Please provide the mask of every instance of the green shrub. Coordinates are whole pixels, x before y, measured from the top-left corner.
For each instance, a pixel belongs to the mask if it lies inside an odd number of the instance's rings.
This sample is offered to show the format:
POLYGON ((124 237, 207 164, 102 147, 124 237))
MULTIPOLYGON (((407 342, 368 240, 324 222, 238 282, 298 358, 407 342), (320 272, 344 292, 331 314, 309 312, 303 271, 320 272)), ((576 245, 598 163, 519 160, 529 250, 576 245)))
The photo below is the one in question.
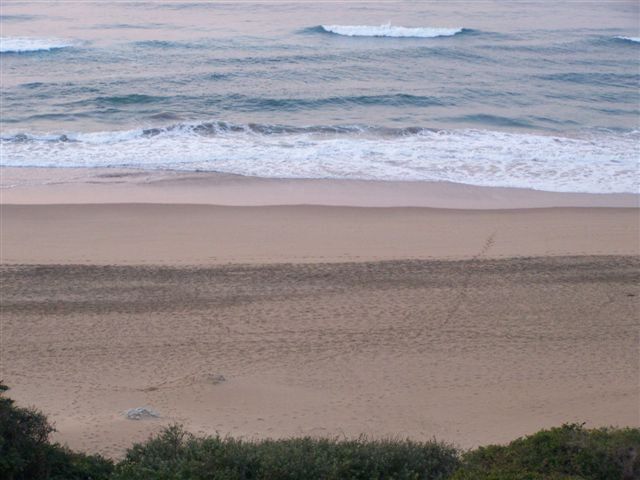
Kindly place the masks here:
POLYGON ((560 427, 540 431, 530 436, 518 439, 505 446, 493 446, 480 447, 463 455, 463 467, 453 476, 453 480, 550 480, 563 479, 616 480, 620 479, 629 480, 640 478, 640 429, 614 429, 610 428, 588 429, 578 424, 566 424, 560 427))
POLYGON ((108 479, 113 469, 113 463, 99 456, 90 456, 73 452, 58 444, 49 442, 49 436, 54 430, 42 413, 34 409, 16 407, 14 401, 3 395, 9 389, 0 381, 0 479, 15 480, 92 480, 108 479))
POLYGON ((218 437, 195 438, 177 426, 167 428, 160 436, 131 448, 126 457, 117 467, 115 479, 120 480, 155 479, 159 480, 186 479, 236 480, 283 479, 289 480, 332 479, 426 479, 443 480, 449 477, 459 464, 458 453, 455 448, 441 443, 386 440, 375 441, 362 438, 355 440, 340 440, 305 438, 278 440, 247 441, 218 437))

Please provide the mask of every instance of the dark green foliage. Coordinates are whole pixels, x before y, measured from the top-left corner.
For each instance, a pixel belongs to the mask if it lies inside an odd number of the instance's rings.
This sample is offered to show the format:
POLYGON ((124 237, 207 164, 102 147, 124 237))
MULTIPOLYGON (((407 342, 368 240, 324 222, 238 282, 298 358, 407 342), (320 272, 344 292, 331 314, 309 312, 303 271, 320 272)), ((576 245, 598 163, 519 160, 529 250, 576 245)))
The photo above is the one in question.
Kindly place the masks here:
POLYGON ((9 479, 36 478, 47 478, 48 471, 45 461, 47 454, 48 436, 53 430, 41 413, 34 410, 14 407, 14 401, 2 395, 9 388, 0 383, 0 477, 9 479))
POLYGON ((376 441, 361 438, 357 440, 337 440, 306 438, 279 440, 245 441, 218 437, 196 438, 186 433, 177 425, 165 430, 163 434, 129 450, 126 458, 117 468, 115 478, 119 480, 130 479, 213 479, 217 480, 266 479, 308 480, 313 479, 447 479, 459 464, 457 449, 440 443, 384 440, 376 441))
POLYGON ((493 446, 481 447, 465 454, 463 458, 463 467, 453 476, 453 480, 564 480, 575 479, 604 480, 631 480, 640 478, 640 429, 619 429, 604 428, 598 429, 586 429, 580 424, 566 424, 561 427, 544 430, 523 438, 518 439, 505 446, 493 446))
POLYGON ((7 480, 92 480, 107 479, 114 468, 112 462, 101 457, 75 453, 56 443, 49 443, 49 436, 54 430, 42 413, 32 409, 16 407, 12 400, 3 395, 9 388, 0 382, 0 479, 7 480))

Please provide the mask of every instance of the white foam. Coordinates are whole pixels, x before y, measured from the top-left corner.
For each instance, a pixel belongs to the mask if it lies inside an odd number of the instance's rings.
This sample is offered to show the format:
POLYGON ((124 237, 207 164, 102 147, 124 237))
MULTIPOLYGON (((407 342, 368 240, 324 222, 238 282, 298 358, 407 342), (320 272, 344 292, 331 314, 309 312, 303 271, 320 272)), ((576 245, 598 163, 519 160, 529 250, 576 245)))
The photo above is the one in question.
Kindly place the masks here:
POLYGON ((393 26, 389 24, 377 26, 357 25, 320 25, 324 30, 328 32, 346 36, 381 37, 407 37, 430 38, 445 36, 452 36, 458 33, 462 32, 463 28, 440 28, 418 27, 411 27, 393 26))
POLYGON ((426 131, 411 135, 391 137, 356 134, 331 135, 314 133, 263 134, 247 131, 221 131, 211 135, 202 135, 192 128, 184 126, 160 131, 154 135, 144 134, 142 130, 73 134, 67 134, 67 141, 52 141, 52 136, 21 136, 19 141, 5 136, 0 144, 1 164, 5 166, 71 167, 129 167, 194 171, 198 170, 223 172, 250 176, 284 178, 341 178, 377 180, 445 181, 484 186, 516 187, 550 191, 604 193, 639 192, 640 132, 620 133, 605 132, 577 138, 479 130, 426 131))
POLYGON ((631 37, 621 36, 617 36, 616 38, 633 42, 640 43, 640 37, 631 37))
POLYGON ((0 53, 21 53, 41 51, 49 51, 55 49, 59 49, 74 46, 73 42, 68 40, 55 38, 33 37, 0 37, 0 53))

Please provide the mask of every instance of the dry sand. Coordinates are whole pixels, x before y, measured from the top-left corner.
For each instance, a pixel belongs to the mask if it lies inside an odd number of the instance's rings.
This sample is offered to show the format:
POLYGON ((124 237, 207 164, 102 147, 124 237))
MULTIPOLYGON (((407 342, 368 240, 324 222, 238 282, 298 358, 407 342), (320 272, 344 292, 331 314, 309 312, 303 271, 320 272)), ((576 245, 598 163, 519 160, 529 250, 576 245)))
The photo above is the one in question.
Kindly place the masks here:
MULTIPOLYGON (((137 194, 126 195, 115 185, 102 185, 110 203, 73 204, 74 198, 65 197, 64 205, 26 205, 29 198, 52 199, 49 186, 11 188, 17 205, 2 204, 2 302, 1 375, 18 402, 41 407, 58 426, 57 438, 76 448, 118 456, 132 443, 171 422, 182 422, 191 431, 250 437, 303 435, 394 436, 453 441, 465 447, 503 441, 567 421, 586 421, 590 425, 639 425, 639 216, 636 208, 560 208, 497 210, 299 206, 242 207, 177 204, 137 204, 137 194), (126 421, 123 410, 146 405, 161 413, 161 420, 126 421), (215 384, 211 378, 221 373, 227 381, 215 384)), ((502 193, 526 206, 542 200, 525 192, 502 193)), ((629 198, 581 197, 585 205, 628 202, 629 198)), ((498 201, 475 190, 460 197, 469 204, 477 194, 489 203, 498 201)), ((147 187, 125 185, 130 193, 147 187)), ((356 201, 376 196, 370 191, 356 201)))
POLYGON ((2 205, 2 263, 21 264, 133 264, 200 265, 233 263, 328 262, 442 258, 459 259, 481 255, 486 258, 551 255, 637 255, 639 251, 638 237, 640 217, 636 208, 570 208, 482 211, 417 208, 370 208, 303 206, 225 207, 205 205, 93 204, 89 205, 2 205))

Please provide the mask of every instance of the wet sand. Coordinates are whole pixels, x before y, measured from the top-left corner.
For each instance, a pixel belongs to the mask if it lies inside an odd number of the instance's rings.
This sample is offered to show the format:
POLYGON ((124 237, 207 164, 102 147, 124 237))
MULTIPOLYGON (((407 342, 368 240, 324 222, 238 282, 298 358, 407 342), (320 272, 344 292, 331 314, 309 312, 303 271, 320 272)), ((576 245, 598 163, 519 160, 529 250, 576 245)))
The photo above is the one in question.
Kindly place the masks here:
POLYGON ((114 169, 20 168, 0 167, 0 197, 3 204, 83 204, 124 203, 187 204, 231 206, 315 205, 326 206, 389 207, 421 207, 476 210, 481 209, 509 209, 567 207, 615 207, 640 208, 640 195, 628 194, 601 194, 545 192, 528 189, 474 186, 444 182, 378 181, 319 179, 292 179, 260 178, 209 172, 183 172, 156 170, 114 169))

